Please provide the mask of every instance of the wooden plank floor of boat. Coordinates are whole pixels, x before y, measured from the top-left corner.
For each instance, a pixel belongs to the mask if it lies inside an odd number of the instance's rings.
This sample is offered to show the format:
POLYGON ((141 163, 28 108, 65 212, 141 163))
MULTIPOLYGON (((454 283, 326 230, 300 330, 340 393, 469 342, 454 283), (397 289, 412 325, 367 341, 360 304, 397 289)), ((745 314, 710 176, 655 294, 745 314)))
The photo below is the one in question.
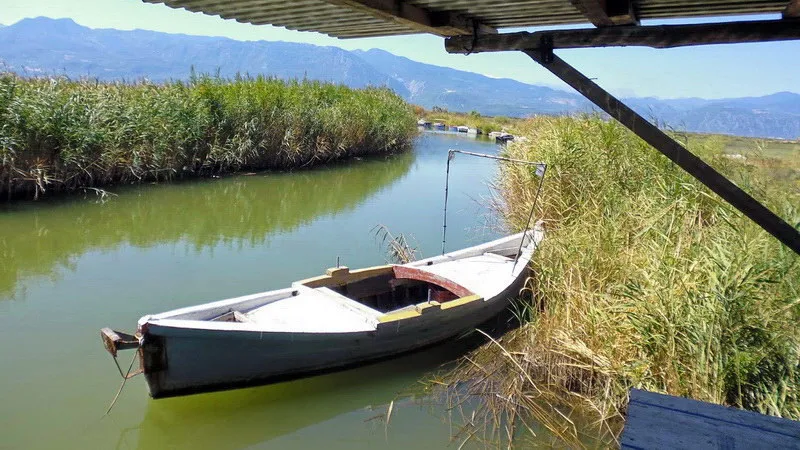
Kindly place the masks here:
POLYGON ((382 313, 362 305, 327 288, 312 288, 300 287, 297 295, 269 303, 253 310, 246 314, 249 320, 256 323, 265 330, 279 332, 346 332, 369 331, 375 330, 378 318, 382 313))

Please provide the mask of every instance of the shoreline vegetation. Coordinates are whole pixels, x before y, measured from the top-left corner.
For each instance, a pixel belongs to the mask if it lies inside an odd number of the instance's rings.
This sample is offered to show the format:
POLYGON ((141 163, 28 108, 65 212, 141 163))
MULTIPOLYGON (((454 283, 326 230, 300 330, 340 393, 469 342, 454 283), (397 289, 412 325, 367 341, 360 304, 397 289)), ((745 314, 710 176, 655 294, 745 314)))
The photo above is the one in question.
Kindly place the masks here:
MULTIPOLYGON (((548 161, 548 172, 535 214, 545 220, 548 233, 531 265, 535 275, 528 281, 533 300, 520 309, 521 327, 467 355, 456 368, 429 380, 431 389, 445 389, 459 403, 471 399, 480 403, 466 422, 503 441, 537 432, 574 446, 608 445, 618 438, 623 426, 628 390, 633 387, 737 407, 796 420, 800 419, 800 258, 618 123, 595 116, 534 118, 522 123, 520 132, 530 140, 507 146, 506 157, 548 161)), ((730 137, 709 136, 689 140, 689 148, 791 223, 800 224, 800 154, 750 148, 744 158, 730 158, 730 137)), ((523 228, 533 197, 535 178, 525 167, 503 166, 497 182, 499 209, 513 229, 523 228)))
POLYGON ((232 172, 295 169, 357 156, 392 154, 408 150, 417 134, 413 109, 387 88, 353 89, 338 85, 313 81, 287 81, 261 77, 228 80, 197 75, 187 82, 150 83, 146 81, 108 83, 62 78, 24 78, 11 74, 0 74, 0 202, 22 199, 34 199, 62 192, 73 192, 122 184, 211 176, 232 172))
POLYGON ((515 134, 525 119, 501 116, 484 116, 475 111, 468 113, 452 112, 436 107, 431 110, 427 110, 421 107, 414 105, 415 114, 420 118, 424 118, 431 122, 438 122, 445 123, 450 126, 460 126, 462 125, 481 130, 482 134, 487 134, 491 132, 507 132, 515 134))

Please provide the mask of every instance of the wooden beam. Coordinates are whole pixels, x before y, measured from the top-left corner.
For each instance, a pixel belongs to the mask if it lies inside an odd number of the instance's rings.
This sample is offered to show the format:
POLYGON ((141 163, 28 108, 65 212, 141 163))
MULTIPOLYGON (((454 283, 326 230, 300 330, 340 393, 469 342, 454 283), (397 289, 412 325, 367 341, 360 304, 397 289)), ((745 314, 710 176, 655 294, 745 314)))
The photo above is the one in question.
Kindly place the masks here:
POLYGON ((787 6, 784 10, 782 14, 783 18, 800 18, 800 0, 791 0, 787 6))
POLYGON ((597 27, 603 27, 625 25, 638 25, 639 21, 635 14, 632 2, 629 0, 570 0, 573 5, 577 9, 593 24, 597 27))
POLYGON ((346 7, 369 14, 382 19, 399 23, 413 29, 446 37, 450 36, 497 33, 496 29, 482 24, 476 20, 460 15, 448 12, 435 12, 406 2, 402 0, 324 0, 328 3, 346 7))
POLYGON ((563 81, 575 89, 597 106, 667 157, 684 170, 779 240, 796 253, 800 255, 800 232, 771 211, 661 130, 550 51, 533 50, 524 52, 563 81))
POLYGON ((541 48, 544 41, 552 42, 552 49, 586 48, 616 46, 643 46, 657 48, 668 48, 698 45, 761 42, 800 39, 800 20, 795 19, 700 24, 680 25, 606 27, 605 28, 512 33, 489 35, 480 35, 475 38, 464 36, 449 37, 445 42, 446 50, 451 53, 471 53, 492 51, 529 50, 541 48))

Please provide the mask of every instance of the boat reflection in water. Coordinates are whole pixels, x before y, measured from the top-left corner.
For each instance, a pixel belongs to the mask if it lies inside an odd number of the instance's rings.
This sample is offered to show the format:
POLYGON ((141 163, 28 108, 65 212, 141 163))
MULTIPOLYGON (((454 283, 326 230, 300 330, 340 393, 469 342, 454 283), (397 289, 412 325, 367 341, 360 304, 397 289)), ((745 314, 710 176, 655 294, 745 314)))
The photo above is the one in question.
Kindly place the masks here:
MULTIPOLYGON (((314 448, 313 441, 327 449, 380 448, 408 448, 416 442, 438 442, 445 448, 451 436, 449 428, 442 425, 444 409, 414 395, 415 386, 419 387, 418 381, 425 373, 444 368, 443 364, 452 361, 485 341, 482 335, 475 333, 457 340, 398 358, 352 370, 261 387, 149 401, 145 416, 138 429, 138 448, 235 449, 267 444, 264 448, 314 448), (389 426, 384 426, 383 418, 390 403, 394 406, 389 426), (409 426, 413 426, 414 432, 409 434, 409 426)), ((508 323, 505 316, 496 323, 508 323)))

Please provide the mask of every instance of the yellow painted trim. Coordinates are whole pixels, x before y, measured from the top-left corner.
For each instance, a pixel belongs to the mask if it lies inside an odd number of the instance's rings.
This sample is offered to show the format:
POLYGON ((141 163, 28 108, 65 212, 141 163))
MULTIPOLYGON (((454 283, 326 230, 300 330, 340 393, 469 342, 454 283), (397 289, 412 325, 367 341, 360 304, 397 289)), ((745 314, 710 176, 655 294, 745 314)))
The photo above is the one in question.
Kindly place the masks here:
POLYGON ((391 265, 386 265, 374 266, 350 271, 351 274, 356 274, 375 271, 378 272, 388 272, 392 270, 394 266, 390 264, 391 265))
POLYGON ((416 309, 419 313, 424 314, 428 312, 440 309, 441 305, 438 301, 427 302, 421 303, 416 305, 416 309))
POLYGON ((384 265, 371 267, 345 272, 343 266, 338 272, 334 269, 329 269, 329 273, 334 275, 325 275, 299 280, 298 283, 311 288, 324 287, 339 286, 358 281, 375 276, 390 273, 393 269, 393 265, 384 265))
POLYGON ((349 268, 345 266, 341 266, 341 267, 330 268, 326 270, 326 275, 330 277, 334 277, 335 278, 343 276, 347 276, 350 272, 349 268))
POLYGON ((420 316, 427 313, 440 310, 441 304, 435 301, 425 302, 415 305, 415 310, 409 310, 387 313, 380 316, 378 318, 379 323, 384 323, 407 319, 420 316))
POLYGON ((308 287, 319 287, 324 285, 323 281, 324 282, 331 279, 331 277, 326 275, 318 276, 300 280, 297 282, 308 287))
POLYGON ((385 323, 390 322, 407 319, 421 316, 420 312, 413 310, 407 310, 403 311, 400 311, 384 314, 378 317, 378 323, 385 323))
POLYGON ((452 300, 441 304, 441 309, 444 310, 459 306, 470 303, 476 301, 483 300, 482 296, 476 295, 471 295, 452 300))
POLYGON ((434 301, 417 304, 415 310, 407 310, 387 313, 378 317, 379 323, 384 323, 413 318, 434 311, 444 310, 474 302, 484 300, 480 295, 470 295, 442 303, 434 301))

